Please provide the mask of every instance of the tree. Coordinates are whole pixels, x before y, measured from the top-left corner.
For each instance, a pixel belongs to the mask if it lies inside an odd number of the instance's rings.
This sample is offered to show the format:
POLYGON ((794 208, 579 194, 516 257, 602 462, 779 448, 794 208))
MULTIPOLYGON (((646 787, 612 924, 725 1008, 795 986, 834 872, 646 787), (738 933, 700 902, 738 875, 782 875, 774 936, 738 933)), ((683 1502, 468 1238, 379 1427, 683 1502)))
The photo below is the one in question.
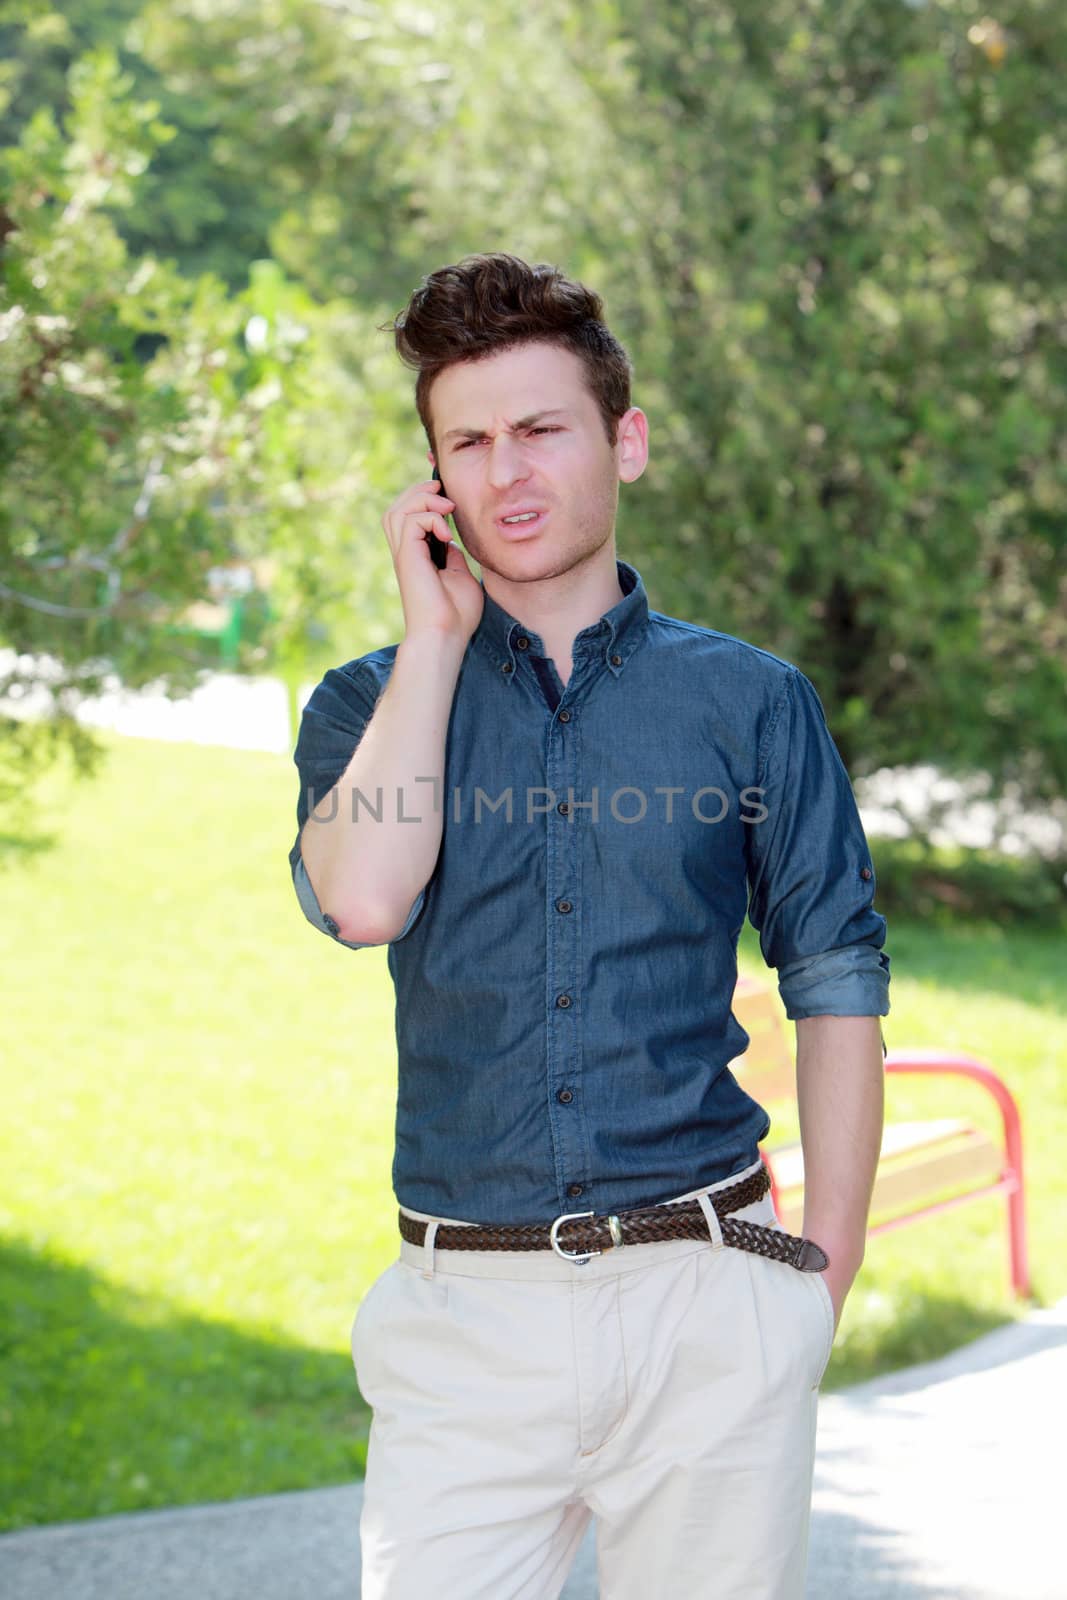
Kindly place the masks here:
MULTIPOLYGON (((1063 257, 1067 157, 1062 136, 1067 13, 1047 0, 1015 0, 993 21, 957 0, 768 0, 756 10, 726 0, 501 4, 490 28, 476 0, 440 0, 431 8, 276 0, 150 0, 136 17, 122 0, 124 63, 181 110, 142 183, 158 210, 114 212, 121 236, 176 237, 187 190, 152 173, 195 172, 203 213, 182 212, 185 259, 228 261, 232 401, 252 433, 232 453, 218 502, 252 543, 268 530, 282 561, 280 646, 298 660, 311 625, 350 638, 354 625, 396 638, 399 612, 378 526, 382 509, 424 460, 408 385, 380 328, 427 270, 470 251, 497 247, 555 263, 596 285, 636 364, 634 398, 651 416, 651 466, 622 498, 619 550, 639 562, 660 607, 742 636, 798 662, 813 679, 852 772, 934 758, 948 772, 989 772, 995 794, 1018 783, 1031 804, 1067 791, 1065 528, 1063 257), (270 246, 248 283, 232 269, 242 234, 211 223, 236 189, 270 246), (237 336, 256 294, 271 297, 307 338, 288 344, 279 324, 254 352, 237 336), (253 418, 240 387, 279 398, 253 418)), ((100 0, 73 0, 102 29, 100 0)))
MULTIPOLYGON (((14 699, 46 694, 52 715, 41 719, 7 715, 0 722, 0 795, 26 802, 36 775, 63 751, 82 775, 93 771, 103 747, 75 718, 77 703, 117 680, 132 688, 152 682, 179 696, 197 684, 206 658, 180 631, 186 608, 205 594, 211 568, 269 556, 276 579, 258 658, 305 659, 310 614, 338 623, 335 595, 347 595, 357 547, 350 533, 350 502, 364 452, 350 450, 344 434, 358 412, 358 384, 337 352, 345 309, 316 306, 269 261, 253 265, 247 288, 236 296, 211 274, 190 281, 154 256, 131 257, 112 217, 131 207, 151 154, 170 134, 151 103, 135 102, 113 52, 101 49, 70 68, 69 112, 61 126, 46 107, 34 112, 17 145, 2 152, 0 378, 0 643, 12 654, 0 690, 14 699)), ((383 541, 362 564, 365 580, 380 572, 388 557, 383 541)), ((349 311, 347 333, 356 349, 366 331, 349 311)), ((368 408, 373 414, 389 404, 383 393, 368 408)))
POLYGON ((677 542, 654 563, 670 589, 687 587, 691 609, 799 661, 816 681, 850 770, 934 759, 945 771, 988 771, 997 791, 1018 782, 1029 805, 1067 792, 1067 742, 1061 737, 1067 673, 1067 458, 1067 332, 1061 283, 1067 243, 1064 55, 1067 13, 1045 2, 1004 6, 995 25, 955 0, 907 6, 898 0, 772 0, 758 8, 671 0, 655 8, 620 0, 610 26, 632 44, 633 93, 613 100, 613 127, 655 192, 642 200, 638 252, 647 251, 641 354, 666 409, 668 469, 643 484, 650 526, 671 526, 677 542))
POLYGON ((171 0, 152 9, 152 63, 212 106, 224 148, 252 170, 267 163, 287 202, 270 235, 275 255, 318 296, 399 304, 427 267, 493 245, 562 265, 597 285, 636 362, 636 395, 652 422, 650 471, 624 495, 620 547, 640 557, 661 606, 747 637, 801 664, 817 684, 847 764, 857 774, 934 757, 948 771, 990 773, 995 793, 1015 782, 1032 803, 1067 791, 1067 745, 1061 737, 1066 669, 1063 271, 1066 161, 1061 130, 1067 14, 1046 0, 1017 0, 994 25, 958 0, 768 0, 756 10, 726 0, 519 5, 498 10, 491 30, 474 0, 446 0, 417 14, 400 7, 314 7, 305 0, 270 0, 270 28, 258 0, 227 0, 207 27, 194 0, 171 0))

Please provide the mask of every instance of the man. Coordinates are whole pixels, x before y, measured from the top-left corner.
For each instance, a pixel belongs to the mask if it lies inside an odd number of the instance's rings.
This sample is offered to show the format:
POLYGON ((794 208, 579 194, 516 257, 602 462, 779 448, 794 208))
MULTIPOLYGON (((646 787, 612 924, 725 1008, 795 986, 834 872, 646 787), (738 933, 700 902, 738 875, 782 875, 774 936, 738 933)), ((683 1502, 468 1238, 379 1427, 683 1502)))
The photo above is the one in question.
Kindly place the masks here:
POLYGON ((874 874, 851 788, 811 682, 792 664, 748 642, 650 610, 640 573, 614 553, 619 483, 637 479, 648 461, 648 418, 630 402, 630 359, 602 322, 600 297, 552 268, 493 253, 432 272, 393 325, 400 356, 419 371, 415 396, 435 476, 403 491, 382 518, 404 607, 404 640, 329 670, 305 707, 295 757, 302 784, 291 864, 301 905, 312 923, 352 950, 386 943, 395 993, 399 1070, 393 1185, 401 1208, 399 1256, 372 1285, 353 1326, 353 1362, 372 1416, 361 1527, 364 1600, 547 1600, 558 1595, 591 1513, 595 1514, 602 1600, 800 1600, 804 1590, 818 1391, 844 1300, 861 1262, 882 1126, 881 1016, 889 1012, 885 919, 873 909, 874 874), (771 1121, 727 1068, 749 1040, 731 1012, 738 936, 747 911, 797 1030, 798 1089, 805 1168, 804 1240, 788 1235, 774 1212, 758 1147, 771 1121), (483 576, 475 580, 446 523, 448 513, 483 576))

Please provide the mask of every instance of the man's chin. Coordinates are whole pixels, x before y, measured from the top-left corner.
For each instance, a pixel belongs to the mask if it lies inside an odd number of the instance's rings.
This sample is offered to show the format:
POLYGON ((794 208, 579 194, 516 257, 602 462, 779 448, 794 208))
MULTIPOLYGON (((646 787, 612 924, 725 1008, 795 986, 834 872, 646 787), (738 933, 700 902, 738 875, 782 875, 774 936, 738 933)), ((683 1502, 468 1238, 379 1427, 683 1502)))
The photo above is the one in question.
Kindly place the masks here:
POLYGON ((494 552, 478 561, 483 572, 491 572, 505 580, 527 582, 558 575, 568 569, 561 564, 559 556, 544 548, 539 551, 508 546, 503 552, 494 552))
POLYGON ((561 548, 558 539, 550 541, 543 537, 532 537, 526 540, 493 541, 463 540, 465 552, 483 571, 492 573, 503 580, 527 583, 562 575, 595 558, 605 542, 611 539, 613 532, 609 529, 602 540, 587 548, 561 548))
POLYGON ((558 555, 542 539, 532 538, 525 541, 504 541, 492 542, 474 541, 469 545, 465 545, 469 555, 485 570, 493 571, 505 577, 515 573, 528 574, 535 566, 555 566, 558 562, 558 555))

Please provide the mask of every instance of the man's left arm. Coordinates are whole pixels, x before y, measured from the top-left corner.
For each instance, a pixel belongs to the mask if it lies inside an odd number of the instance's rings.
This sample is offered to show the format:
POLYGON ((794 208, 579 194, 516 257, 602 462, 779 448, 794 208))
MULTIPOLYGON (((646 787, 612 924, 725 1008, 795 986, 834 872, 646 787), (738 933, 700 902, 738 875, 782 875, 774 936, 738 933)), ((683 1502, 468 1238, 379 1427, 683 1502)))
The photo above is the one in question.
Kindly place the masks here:
POLYGON ((884 949, 887 921, 874 907, 874 867, 848 775, 827 727, 821 702, 812 682, 795 667, 788 674, 761 747, 760 780, 766 817, 749 830, 750 920, 757 929, 764 958, 778 971, 779 990, 787 1016, 797 1027, 797 1090, 804 1166, 804 1234, 824 1249, 831 1263, 823 1272, 839 1320, 844 1301, 863 1260, 869 1212, 882 1137, 884 1102, 884 1047, 879 1018, 889 1013, 889 958, 884 949))
POLYGON ((878 1016, 824 1015, 797 1018, 797 1093, 804 1168, 803 1236, 822 1246, 830 1261, 823 1273, 836 1311, 835 1330, 846 1298, 864 1258, 868 1216, 881 1145, 884 1117, 884 1071, 882 1035, 878 1016))

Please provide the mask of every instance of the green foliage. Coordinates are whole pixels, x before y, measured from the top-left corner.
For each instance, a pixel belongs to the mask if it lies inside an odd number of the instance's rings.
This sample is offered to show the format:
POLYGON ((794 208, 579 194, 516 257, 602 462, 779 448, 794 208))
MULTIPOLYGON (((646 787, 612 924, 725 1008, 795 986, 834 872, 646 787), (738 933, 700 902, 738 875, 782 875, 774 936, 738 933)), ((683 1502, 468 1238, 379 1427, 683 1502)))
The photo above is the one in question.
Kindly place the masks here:
MULTIPOLYGON (((225 526, 211 515, 210 499, 223 480, 240 431, 234 339, 240 325, 236 308, 212 279, 187 282, 172 268, 151 258, 131 260, 109 212, 129 207, 153 149, 169 136, 153 104, 134 102, 113 53, 103 49, 82 57, 69 71, 69 110, 60 125, 46 106, 34 112, 17 143, 0 154, 4 194, 0 363, 0 435, 4 440, 0 493, 0 642, 19 653, 51 653, 58 669, 49 686, 58 712, 69 717, 79 696, 100 689, 111 671, 133 686, 168 671, 175 688, 192 682, 190 667, 161 646, 157 623, 173 616, 203 589, 205 568, 232 552, 225 526)), ((44 757, 50 734, 41 726, 20 730, 33 767, 33 744, 44 757)), ((41 675, 16 661, 3 686, 28 689, 41 675)))
MULTIPOLYGON (((306 0, 74 0, 62 13, 22 0, 24 48, 6 77, 8 136, 41 139, 40 108, 74 102, 61 74, 91 44, 113 47, 133 85, 113 137, 129 142, 129 105, 154 101, 158 111, 137 124, 136 200, 121 198, 117 177, 97 209, 87 280, 124 245, 132 274, 151 260, 154 287, 125 295, 134 323, 154 293, 157 335, 179 344, 191 319, 206 318, 227 361, 216 374, 219 438, 203 440, 233 544, 268 550, 280 572, 269 580, 275 619, 257 645, 287 675, 400 635, 400 611, 379 525, 385 506, 425 465, 409 387, 381 327, 427 270, 471 250, 499 247, 558 263, 596 285, 637 366, 634 398, 650 415, 650 469, 623 493, 619 551, 640 565, 658 607, 742 635, 800 664, 817 685, 846 763, 856 775, 933 757, 945 772, 989 771, 995 794, 1016 783, 1032 805, 1067 792, 1067 607, 1063 576, 1067 521, 1067 334, 1061 285, 1067 238, 1064 48, 1067 13, 1044 0, 1018 0, 993 23, 961 0, 769 0, 754 11, 735 0, 501 3, 490 22, 476 0, 329 6, 306 0), (239 332, 273 273, 302 342, 271 336, 251 351, 239 332), (193 291, 206 264, 215 288, 193 291)), ((95 515, 120 529, 141 483, 131 461, 126 479, 102 472, 95 515)), ((158 536, 215 559, 204 523, 161 517, 158 536)), ((177 410, 188 402, 189 371, 173 378, 177 410)), ((142 383, 162 382, 157 350, 142 383)), ((145 328, 133 355, 152 353, 145 328)))
POLYGON ((142 252, 174 259, 187 277, 211 271, 235 288, 245 282, 248 261, 268 252, 267 233, 276 205, 264 173, 250 186, 248 176, 218 158, 211 112, 194 92, 156 72, 141 45, 140 15, 144 0, 71 0, 55 11, 47 0, 22 0, 17 7, 8 6, 0 32, 0 145, 13 144, 36 109, 45 105, 60 115, 69 110, 69 73, 82 54, 104 47, 112 51, 132 79, 136 95, 156 102, 174 137, 159 147, 139 183, 136 205, 114 214, 115 225, 133 254, 142 252))
POLYGON ((1067 790, 1067 746, 1060 735, 1067 676, 1067 617, 1062 586, 1066 494, 1062 274, 1067 156, 1051 107, 1065 103, 1057 61, 1067 22, 1047 5, 1016 8, 998 54, 951 1, 910 8, 894 0, 774 0, 758 10, 721 3, 505 6, 490 30, 473 2, 451 0, 417 16, 399 5, 325 12, 294 0, 229 0, 206 29, 194 0, 152 8, 151 60, 204 95, 225 135, 227 158, 269 171, 286 204, 271 233, 275 252, 316 294, 402 301, 424 266, 495 244, 556 261, 597 283, 637 362, 637 394, 652 422, 651 469, 624 497, 622 548, 641 561, 661 606, 742 634, 804 665, 821 691, 846 762, 856 773, 936 755, 946 770, 989 769, 996 783, 1022 782, 1033 803, 1067 790))
POLYGON ((990 849, 928 846, 918 839, 892 839, 879 837, 871 841, 877 881, 876 905, 894 924, 897 917, 920 920, 932 928, 946 928, 963 919, 971 927, 987 925, 1011 929, 1027 927, 1062 933, 1067 932, 1067 859, 1018 858, 990 849))
MULTIPOLYGON (((267 559, 273 581, 269 618, 262 615, 241 664, 291 658, 297 671, 307 663, 309 619, 339 630, 352 621, 351 580, 360 556, 352 514, 383 418, 392 436, 400 411, 400 373, 392 372, 366 402, 356 354, 370 336, 367 320, 347 307, 320 307, 269 260, 252 263, 245 292, 235 295, 213 274, 186 279, 171 262, 132 256, 113 219, 130 211, 153 151, 173 135, 152 102, 137 102, 112 50, 81 57, 70 70, 66 116, 40 108, 0 159, 4 190, 3 312, 0 316, 0 575, 0 642, 15 654, 0 689, 22 697, 44 687, 56 711, 52 723, 5 719, 0 751, 0 796, 26 800, 31 779, 65 746, 81 772, 93 770, 95 742, 72 718, 77 701, 118 681, 131 687, 156 682, 178 695, 194 687, 210 658, 178 628, 191 602, 204 598, 212 569, 267 559)), ((389 553, 380 538, 361 562, 366 604, 381 591, 389 553)))
POLYGON ((934 756, 943 770, 989 769, 997 784, 1016 776, 1032 804, 1067 789, 1067 744, 1058 733, 1067 683, 1067 621, 1063 585, 1067 492, 1063 275, 1067 153, 1062 136, 1065 83, 1055 64, 1067 35, 1067 18, 1047 7, 1016 7, 999 67, 968 37, 968 10, 948 2, 909 9, 893 0, 794 4, 647 7, 620 0, 617 23, 633 43, 634 92, 614 108, 635 166, 655 182, 655 222, 640 233, 652 260, 639 371, 650 371, 668 426, 659 469, 638 486, 642 522, 672 530, 668 548, 654 552, 654 571, 688 608, 801 663, 819 688, 847 764, 856 773, 934 756))

